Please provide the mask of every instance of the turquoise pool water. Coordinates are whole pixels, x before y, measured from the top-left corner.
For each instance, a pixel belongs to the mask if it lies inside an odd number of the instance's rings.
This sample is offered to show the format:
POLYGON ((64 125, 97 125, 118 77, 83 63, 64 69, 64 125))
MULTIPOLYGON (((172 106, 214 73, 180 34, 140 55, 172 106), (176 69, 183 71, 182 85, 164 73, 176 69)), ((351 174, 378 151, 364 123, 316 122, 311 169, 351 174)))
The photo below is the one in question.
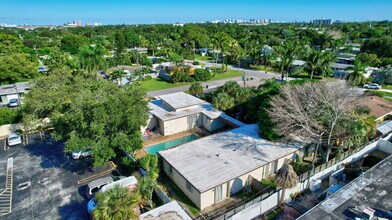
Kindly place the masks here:
POLYGON ((191 141, 195 140, 199 138, 197 135, 191 134, 177 139, 171 140, 154 145, 148 146, 146 149, 147 153, 151 154, 155 154, 160 151, 163 150, 178 146, 191 141))

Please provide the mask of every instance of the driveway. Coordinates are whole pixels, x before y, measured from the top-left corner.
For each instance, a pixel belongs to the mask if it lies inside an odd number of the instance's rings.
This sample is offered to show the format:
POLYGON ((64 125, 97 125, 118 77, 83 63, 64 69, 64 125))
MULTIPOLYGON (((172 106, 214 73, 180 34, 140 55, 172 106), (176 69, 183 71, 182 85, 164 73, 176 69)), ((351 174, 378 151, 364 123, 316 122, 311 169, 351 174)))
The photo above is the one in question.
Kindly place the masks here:
POLYGON ((74 160, 63 153, 64 146, 61 142, 53 141, 48 134, 46 141, 42 142, 37 134, 33 134, 29 135, 29 145, 25 147, 21 146, 15 146, 8 149, 4 149, 4 140, 0 140, 0 190, 4 189, 6 177, 7 159, 13 157, 12 207, 11 213, 1 216, 0 219, 18 220, 25 219, 90 219, 86 209, 87 200, 85 197, 85 186, 79 186, 76 182, 87 175, 91 175, 91 163, 88 159, 84 160, 74 160))

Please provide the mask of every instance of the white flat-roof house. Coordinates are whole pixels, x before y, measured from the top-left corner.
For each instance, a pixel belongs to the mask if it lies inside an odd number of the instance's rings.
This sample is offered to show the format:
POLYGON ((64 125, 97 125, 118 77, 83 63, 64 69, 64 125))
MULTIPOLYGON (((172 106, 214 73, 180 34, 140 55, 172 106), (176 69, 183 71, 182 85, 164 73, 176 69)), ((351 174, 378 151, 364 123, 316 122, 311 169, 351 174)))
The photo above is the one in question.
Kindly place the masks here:
POLYGON ((162 135, 169 135, 192 129, 196 127, 202 127, 211 132, 218 130, 224 127, 225 123, 235 127, 243 126, 243 123, 228 116, 224 113, 213 108, 211 104, 194 96, 182 92, 165 95, 157 96, 156 99, 149 102, 150 114, 150 118, 147 124, 147 128, 151 130, 154 128, 158 129, 162 135))
POLYGON ((294 159, 295 153, 301 149, 301 145, 277 143, 268 141, 260 138, 259 133, 258 125, 243 125, 230 131, 219 133, 195 140, 171 149, 164 150, 159 152, 162 159, 162 167, 164 171, 173 181, 194 203, 201 210, 218 203, 243 189, 247 185, 250 176, 258 180, 266 178, 271 174, 276 172, 283 164, 286 159, 294 159))

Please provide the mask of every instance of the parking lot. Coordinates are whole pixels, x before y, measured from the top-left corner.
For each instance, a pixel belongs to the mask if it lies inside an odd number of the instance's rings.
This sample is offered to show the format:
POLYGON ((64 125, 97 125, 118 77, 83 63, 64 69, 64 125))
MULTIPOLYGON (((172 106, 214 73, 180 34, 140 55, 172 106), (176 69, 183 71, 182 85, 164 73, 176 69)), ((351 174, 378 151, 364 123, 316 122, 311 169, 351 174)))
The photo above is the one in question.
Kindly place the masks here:
POLYGON ((1 216, 0 219, 8 219, 13 220, 18 219, 90 219, 86 209, 87 200, 85 197, 85 186, 78 185, 78 181, 89 176, 93 175, 94 170, 90 166, 91 162, 88 158, 81 160, 74 160, 63 153, 64 145, 51 139, 49 134, 46 134, 46 140, 42 142, 38 134, 29 134, 29 144, 25 148, 21 145, 7 148, 4 140, 0 140, 0 194, 6 187, 7 164, 9 158, 13 158, 12 198, 11 213, 1 216))

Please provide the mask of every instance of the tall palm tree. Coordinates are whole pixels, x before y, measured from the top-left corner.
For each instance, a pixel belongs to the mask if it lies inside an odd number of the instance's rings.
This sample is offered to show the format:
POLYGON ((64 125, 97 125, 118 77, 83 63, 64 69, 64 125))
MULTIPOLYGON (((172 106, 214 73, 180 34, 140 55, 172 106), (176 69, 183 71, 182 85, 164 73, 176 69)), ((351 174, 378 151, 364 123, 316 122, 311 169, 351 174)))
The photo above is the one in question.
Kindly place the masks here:
POLYGON ((285 162, 281 168, 277 171, 275 178, 275 182, 277 186, 282 188, 282 192, 280 201, 280 205, 282 206, 284 202, 285 190, 296 186, 299 180, 298 181, 298 176, 291 165, 286 162, 285 162))
POLYGON ((322 56, 322 51, 312 49, 308 56, 307 55, 305 66, 304 64, 304 68, 309 74, 311 79, 313 79, 313 76, 315 72, 316 72, 320 65, 322 56))
POLYGON ((299 47, 298 46, 294 41, 290 40, 286 40, 282 45, 277 48, 277 53, 280 60, 278 63, 279 68, 281 72, 281 77, 282 81, 283 81, 289 70, 298 52, 299 47))
POLYGON ((347 68, 347 70, 352 70, 353 72, 348 75, 347 78, 347 79, 351 84, 356 86, 364 84, 366 81, 366 79, 364 75, 366 66, 362 64, 360 60, 358 59, 357 58, 354 62, 354 66, 352 67, 347 68))
POLYGON ((106 68, 106 61, 104 57, 105 53, 105 48, 100 45, 89 45, 91 46, 86 46, 82 48, 81 49, 79 56, 81 68, 85 70, 90 75, 97 77, 97 72, 98 70, 102 70, 106 68))
POLYGON ((327 76, 325 75, 330 75, 332 72, 331 66, 330 68, 331 63, 335 62, 336 58, 335 54, 331 52, 324 52, 323 54, 322 52, 320 67, 319 65, 319 69, 323 77, 327 76))
POLYGON ((137 208, 139 203, 141 199, 140 195, 137 190, 131 192, 128 188, 124 188, 117 185, 116 187, 107 191, 103 193, 98 193, 95 197, 95 201, 98 206, 93 212, 93 220, 128 219, 137 219, 138 215, 134 210, 137 208))

